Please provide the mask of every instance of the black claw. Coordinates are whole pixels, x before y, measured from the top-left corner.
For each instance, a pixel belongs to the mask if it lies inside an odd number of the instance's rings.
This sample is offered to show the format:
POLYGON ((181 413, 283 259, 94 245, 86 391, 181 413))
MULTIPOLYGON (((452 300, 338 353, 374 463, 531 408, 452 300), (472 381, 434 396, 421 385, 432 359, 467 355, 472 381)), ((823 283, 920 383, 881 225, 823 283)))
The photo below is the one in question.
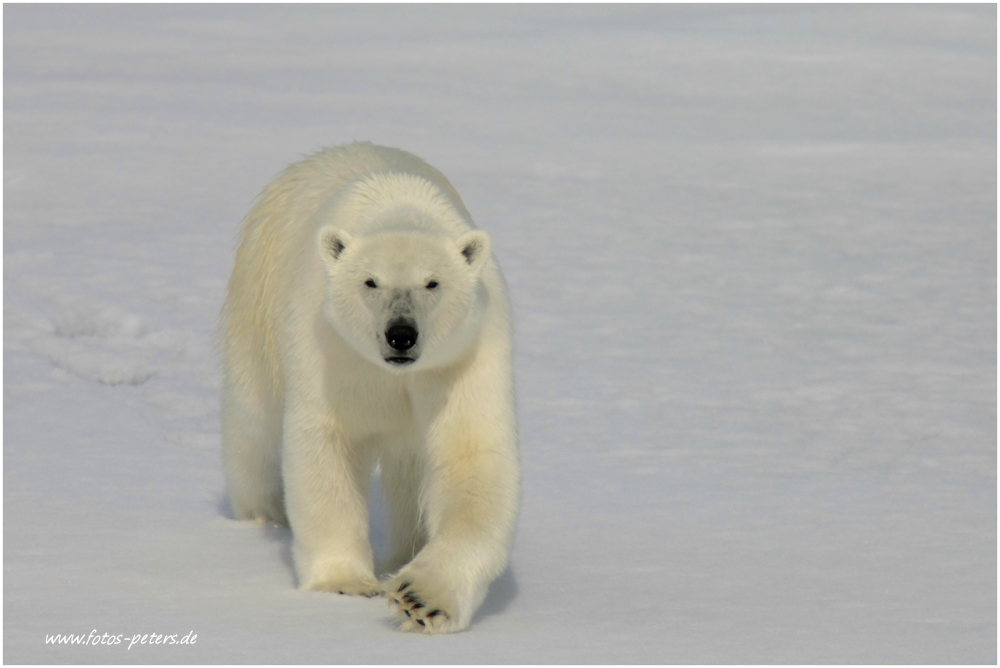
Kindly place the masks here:
POLYGON ((417 619, 416 622, 422 626, 426 626, 425 622, 423 620, 419 619, 417 619))
POLYGON ((437 609, 436 609, 425 615, 429 618, 432 618, 440 614, 443 614, 441 610, 437 609))
POLYGON ((415 609, 420 609, 425 607, 423 603, 418 602, 413 604, 412 608, 415 609))
POLYGON ((337 592, 341 595, 344 595, 344 592, 343 591, 339 591, 337 592))
POLYGON ((397 593, 401 592, 405 589, 409 587, 411 583, 407 581, 404 581, 397 590, 397 593))
POLYGON ((405 609, 404 608, 404 613, 409 617, 411 617, 411 614, 409 610, 405 609))

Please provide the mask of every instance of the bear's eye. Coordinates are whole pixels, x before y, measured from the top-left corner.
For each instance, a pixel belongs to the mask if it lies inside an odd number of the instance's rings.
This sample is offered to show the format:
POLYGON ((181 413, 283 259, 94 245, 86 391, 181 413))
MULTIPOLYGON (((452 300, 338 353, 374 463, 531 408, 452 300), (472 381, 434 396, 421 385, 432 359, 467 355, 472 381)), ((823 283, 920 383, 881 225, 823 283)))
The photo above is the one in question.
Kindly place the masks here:
POLYGON ((426 288, 430 290, 432 290, 438 287, 438 282, 432 280, 426 284, 426 288))
POLYGON ((365 283, 366 286, 370 288, 377 288, 377 286, 376 282, 372 279, 368 279, 365 283))

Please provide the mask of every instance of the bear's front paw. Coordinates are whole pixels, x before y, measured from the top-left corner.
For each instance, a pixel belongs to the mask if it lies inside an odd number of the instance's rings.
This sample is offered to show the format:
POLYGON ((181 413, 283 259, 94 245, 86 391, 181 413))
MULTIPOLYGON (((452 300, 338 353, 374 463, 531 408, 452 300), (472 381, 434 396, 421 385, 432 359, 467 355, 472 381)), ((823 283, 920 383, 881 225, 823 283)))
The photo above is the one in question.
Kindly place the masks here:
POLYGON ((430 633, 446 633, 460 630, 466 627, 460 622, 457 606, 453 601, 452 597, 431 582, 416 575, 403 573, 382 584, 382 594, 386 597, 394 615, 402 620, 400 630, 430 633))
POLYGON ((261 505, 251 506, 247 504, 240 504, 232 503, 234 518, 241 521, 250 521, 261 525, 274 524, 281 526, 288 526, 288 522, 287 517, 279 505, 261 505))
POLYGON ((325 568, 321 568, 314 565, 300 580, 300 589, 337 593, 343 595, 359 595, 367 597, 377 596, 381 593, 378 581, 372 574, 352 572, 352 570, 341 567, 329 566, 325 568))
POLYGON ((343 595, 359 595, 369 598, 377 596, 381 594, 377 583, 365 581, 358 582, 324 582, 315 584, 308 588, 317 591, 333 592, 343 595))

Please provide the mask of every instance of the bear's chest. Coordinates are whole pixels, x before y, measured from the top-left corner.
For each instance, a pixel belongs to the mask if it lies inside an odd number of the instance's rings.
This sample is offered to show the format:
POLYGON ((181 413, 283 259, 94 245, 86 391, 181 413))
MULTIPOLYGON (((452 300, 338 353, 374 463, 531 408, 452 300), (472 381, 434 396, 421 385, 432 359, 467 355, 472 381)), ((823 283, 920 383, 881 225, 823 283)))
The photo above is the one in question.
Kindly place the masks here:
MULTIPOLYGON (((366 374, 354 365, 340 366, 332 365, 328 370, 326 386, 326 401, 335 419, 348 431, 358 436, 373 435, 409 430, 413 425, 412 403, 408 392, 397 377, 379 372, 372 374, 370 368, 366 374)), ((370 364, 362 360, 363 365, 370 364)))

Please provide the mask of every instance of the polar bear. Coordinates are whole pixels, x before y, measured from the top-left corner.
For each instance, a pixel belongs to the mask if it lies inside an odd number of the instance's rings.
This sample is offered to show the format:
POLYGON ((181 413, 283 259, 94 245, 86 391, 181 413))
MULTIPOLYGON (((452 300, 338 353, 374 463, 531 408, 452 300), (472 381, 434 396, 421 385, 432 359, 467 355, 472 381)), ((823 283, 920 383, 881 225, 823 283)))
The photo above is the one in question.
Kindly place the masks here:
POLYGON ((512 366, 510 309, 504 280, 491 252, 489 235, 477 229, 456 191, 442 174, 412 154, 363 142, 321 151, 287 168, 265 189, 245 221, 222 314, 223 384, 222 407, 223 457, 231 505, 236 518, 290 525, 299 588, 368 596, 385 594, 405 629, 434 633, 466 629, 492 582, 506 567, 518 512, 520 479, 512 366), (368 488, 374 465, 378 464, 388 511, 388 579, 377 581, 369 539, 368 488))

